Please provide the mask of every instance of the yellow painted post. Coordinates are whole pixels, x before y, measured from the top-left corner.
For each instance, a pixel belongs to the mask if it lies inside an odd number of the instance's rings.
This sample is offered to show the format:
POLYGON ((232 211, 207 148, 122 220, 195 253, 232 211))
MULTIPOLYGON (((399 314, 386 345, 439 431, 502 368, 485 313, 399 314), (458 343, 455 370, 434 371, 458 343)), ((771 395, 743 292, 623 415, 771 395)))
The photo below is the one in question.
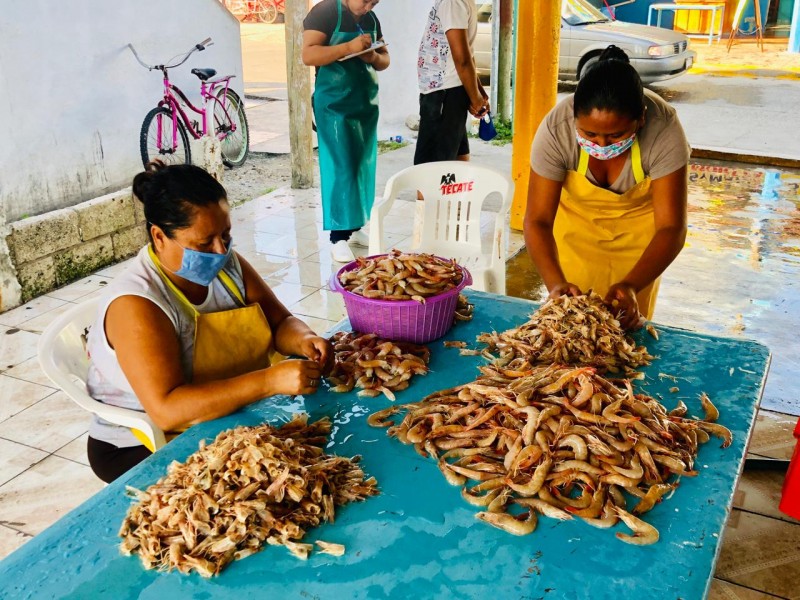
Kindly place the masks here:
POLYGON ((561 0, 520 0, 517 18, 517 45, 514 106, 514 128, 512 156, 512 174, 515 184, 515 192, 511 213, 511 228, 522 230, 527 199, 530 170, 530 152, 532 140, 540 122, 556 102, 561 16, 561 0))

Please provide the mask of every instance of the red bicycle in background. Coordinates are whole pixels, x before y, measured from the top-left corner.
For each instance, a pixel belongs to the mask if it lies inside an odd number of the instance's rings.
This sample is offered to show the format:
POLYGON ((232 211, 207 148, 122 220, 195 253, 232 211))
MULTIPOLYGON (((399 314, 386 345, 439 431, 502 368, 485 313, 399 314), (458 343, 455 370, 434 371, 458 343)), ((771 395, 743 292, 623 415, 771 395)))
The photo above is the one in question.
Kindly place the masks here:
POLYGON ((274 23, 283 17, 285 10, 285 0, 222 0, 223 5, 240 21, 251 20, 263 23, 274 23))

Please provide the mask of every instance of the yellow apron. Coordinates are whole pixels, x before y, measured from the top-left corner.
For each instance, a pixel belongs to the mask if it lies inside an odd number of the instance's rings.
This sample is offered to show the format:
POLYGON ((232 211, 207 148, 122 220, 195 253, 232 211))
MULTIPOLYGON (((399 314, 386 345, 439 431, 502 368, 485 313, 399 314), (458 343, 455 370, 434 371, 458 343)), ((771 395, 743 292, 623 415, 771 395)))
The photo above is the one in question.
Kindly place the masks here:
MULTIPOLYGON (((200 313, 197 309, 163 272, 159 260, 150 246, 149 254, 165 283, 180 302, 194 314, 195 324, 192 382, 199 383, 233 377, 267 367, 284 359, 275 349, 270 325, 258 303, 246 305, 242 293, 227 273, 221 271, 217 277, 240 308, 211 313, 200 313)), ((132 429, 133 434, 153 452, 148 438, 142 433, 132 429)))
MULTIPOLYGON (((587 177, 589 155, 581 149, 578 170, 568 172, 563 186, 553 231, 558 251, 559 261, 567 281, 576 284, 583 291, 593 290, 602 296, 606 295, 611 285, 622 280, 636 264, 655 234, 654 212, 651 189, 651 179, 644 174, 638 138, 631 147, 631 162, 636 185, 622 195, 593 184, 587 177)), ((637 295, 639 310, 649 320, 653 316, 660 277, 637 295)))

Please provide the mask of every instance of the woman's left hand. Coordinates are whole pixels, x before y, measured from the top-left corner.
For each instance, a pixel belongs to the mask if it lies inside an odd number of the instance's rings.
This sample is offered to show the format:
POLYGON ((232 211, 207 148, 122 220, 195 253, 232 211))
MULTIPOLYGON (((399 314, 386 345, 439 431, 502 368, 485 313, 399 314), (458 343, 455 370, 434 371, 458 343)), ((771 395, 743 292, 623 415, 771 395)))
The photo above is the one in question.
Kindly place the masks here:
POLYGON ((333 369, 334 355, 332 346, 328 340, 322 337, 314 335, 308 335, 302 341, 300 345, 300 351, 302 355, 309 359, 317 362, 322 370, 323 375, 327 375, 333 369))
POLYGON ((374 50, 363 54, 358 57, 363 61, 368 64, 373 64, 378 57, 378 53, 374 50))
POLYGON ((609 289, 604 301, 611 307, 611 310, 619 320, 621 325, 625 329, 638 329, 643 326, 644 320, 639 311, 638 303, 635 288, 629 284, 624 282, 620 282, 612 285, 609 289))

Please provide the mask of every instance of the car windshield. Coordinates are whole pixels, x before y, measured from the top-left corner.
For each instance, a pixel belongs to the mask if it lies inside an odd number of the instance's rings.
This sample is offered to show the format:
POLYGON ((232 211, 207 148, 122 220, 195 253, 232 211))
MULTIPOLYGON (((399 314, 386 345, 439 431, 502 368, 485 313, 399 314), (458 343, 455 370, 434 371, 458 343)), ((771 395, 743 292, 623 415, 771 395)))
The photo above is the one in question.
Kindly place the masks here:
MULTIPOLYGON (((562 18, 570 25, 583 25, 591 23, 606 22, 610 20, 596 8, 586 0, 563 0, 562 5, 562 18)), ((492 2, 479 1, 476 1, 477 11, 477 21, 480 23, 487 23, 491 21, 492 9, 492 2)))
POLYGON ((601 22, 606 22, 610 20, 586 0, 564 0, 562 4, 562 17, 570 26, 601 22))

